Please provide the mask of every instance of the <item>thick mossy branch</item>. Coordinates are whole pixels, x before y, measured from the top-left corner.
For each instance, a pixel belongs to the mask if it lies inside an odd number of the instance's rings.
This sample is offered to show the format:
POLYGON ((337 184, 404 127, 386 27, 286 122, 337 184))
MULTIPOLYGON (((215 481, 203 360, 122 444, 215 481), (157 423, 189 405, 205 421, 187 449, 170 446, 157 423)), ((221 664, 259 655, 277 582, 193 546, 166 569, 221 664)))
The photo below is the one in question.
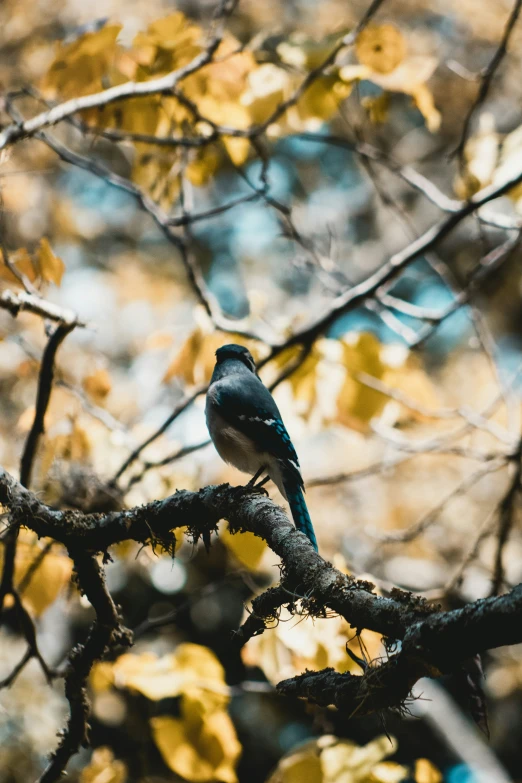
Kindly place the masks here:
MULTIPOLYGON (((167 547, 172 546, 175 528, 188 526, 190 537, 207 541, 221 519, 228 520, 231 532, 248 531, 264 539, 282 561, 282 584, 267 591, 254 600, 252 613, 238 633, 237 640, 242 645, 276 619, 282 605, 291 608, 297 601, 308 614, 320 616, 331 610, 344 617, 355 630, 370 629, 390 640, 402 640, 401 650, 382 664, 370 666, 362 677, 329 671, 309 672, 280 684, 279 691, 284 694, 305 697, 322 705, 331 704, 356 714, 403 705, 415 682, 421 677, 456 671, 465 660, 487 649, 522 642, 522 584, 505 595, 480 600, 454 611, 444 612, 410 593, 395 589, 388 598, 376 595, 372 584, 343 574, 315 552, 307 538, 295 529, 281 508, 264 495, 228 485, 208 486, 196 492, 180 490, 166 499, 119 512, 86 514, 76 511, 58 511, 47 506, 6 472, 0 469, 0 502, 9 510, 12 523, 26 526, 41 536, 49 537, 66 545, 75 564, 79 585, 96 609, 97 620, 83 649, 71 655, 75 693, 69 693, 80 714, 84 692, 84 666, 103 656, 105 649, 128 641, 116 610, 93 555, 127 539, 141 542, 160 541, 167 547)), ((82 740, 73 731, 75 745, 82 740)))
MULTIPOLYGON (((206 537, 214 530, 221 519, 227 519, 231 532, 248 531, 264 539, 282 561, 285 587, 279 594, 279 606, 292 602, 292 591, 299 595, 306 595, 311 606, 332 610, 346 618, 354 628, 367 628, 394 639, 402 639, 410 626, 430 614, 432 607, 413 601, 378 597, 372 592, 373 586, 367 582, 360 582, 340 572, 313 550, 307 538, 295 529, 283 510, 263 495, 224 485, 206 487, 196 492, 181 490, 165 499, 123 511, 104 514, 83 514, 77 511, 57 511, 45 505, 4 471, 0 469, 0 503, 10 509, 12 522, 20 523, 42 536, 50 537, 62 543, 71 551, 103 552, 112 545, 127 540, 142 542, 159 540, 168 545, 176 528, 187 526, 193 538, 206 537)), ((277 608, 271 601, 271 614, 277 608)))

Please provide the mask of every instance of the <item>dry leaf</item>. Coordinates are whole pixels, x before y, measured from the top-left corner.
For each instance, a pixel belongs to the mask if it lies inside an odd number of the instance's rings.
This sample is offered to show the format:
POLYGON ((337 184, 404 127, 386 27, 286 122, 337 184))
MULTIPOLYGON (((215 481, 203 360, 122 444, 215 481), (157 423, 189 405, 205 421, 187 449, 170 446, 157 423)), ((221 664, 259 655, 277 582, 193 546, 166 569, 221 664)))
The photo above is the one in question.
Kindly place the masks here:
POLYGON ((102 689, 113 683, 116 687, 138 691, 151 700, 188 695, 199 700, 203 709, 207 707, 211 710, 217 707, 223 708, 228 702, 229 698, 224 676, 223 668, 214 654, 207 648, 200 645, 186 643, 178 646, 174 652, 159 658, 153 653, 145 653, 138 655, 130 653, 122 655, 112 664, 98 664, 93 671, 93 686, 102 689))
POLYGON ((96 402, 99 403, 103 402, 110 392, 112 387, 110 375, 106 369, 101 368, 90 374, 84 377, 82 385, 87 394, 96 402))
POLYGON ((384 762, 382 760, 396 751, 397 745, 394 739, 382 736, 364 746, 359 746, 347 740, 342 740, 330 735, 324 735, 318 739, 306 743, 282 759, 267 783, 398 783, 408 777, 408 769, 393 762, 384 762))
POLYGON ((359 62, 377 73, 386 74, 392 72, 402 62, 406 55, 407 49, 406 41, 402 33, 395 25, 389 24, 378 25, 370 24, 358 35, 356 43, 356 54, 359 62))
POLYGON ((65 270, 65 264, 59 257, 54 254, 47 239, 44 236, 40 241, 38 252, 38 266, 40 274, 43 280, 53 283, 59 287, 65 270))
POLYGON ((220 533, 220 538, 226 546, 240 562, 250 570, 254 571, 258 569, 260 563, 267 548, 266 542, 262 539, 249 532, 231 534, 226 526, 220 533))
MULTIPOLYGON (((9 254, 9 261, 21 274, 28 278, 31 282, 35 282, 37 276, 37 272, 31 256, 25 248, 21 248, 9 254)), ((2 250, 0 248, 0 259, 1 263, 0 270, 0 278, 6 281, 10 284, 20 286, 21 284, 18 279, 4 263, 2 250)))
MULTIPOLYGON (((16 555, 14 581, 18 587, 30 568, 38 564, 31 577, 22 595, 24 604, 33 616, 38 617, 53 603, 65 587, 69 584, 72 571, 72 563, 60 545, 56 545, 41 559, 42 551, 46 544, 45 540, 38 541, 35 535, 26 531, 22 531, 19 537, 16 555)), ((3 563, 3 549, 0 553, 0 568, 3 563)))
POLYGON ((90 763, 80 772, 80 783, 124 783, 127 779, 127 770, 126 766, 122 761, 115 759, 112 750, 107 747, 100 747, 93 751, 90 763))
POLYGON ((427 759, 421 758, 416 761, 415 764, 414 778, 416 783, 442 783, 443 777, 440 771, 427 759))
POLYGON ((102 89, 102 78, 107 73, 109 66, 118 50, 116 40, 121 29, 121 25, 107 25, 96 31, 84 34, 69 44, 59 44, 57 48, 57 55, 42 83, 42 90, 51 97, 59 96, 63 98, 84 95, 102 89))
MULTIPOLYGON (((292 617, 286 610, 282 610, 279 623, 269 632, 253 638, 242 650, 242 655, 246 664, 262 668, 268 680, 275 685, 282 680, 297 675, 306 669, 319 670, 328 667, 332 667, 341 672, 348 671, 360 671, 346 651, 346 643, 360 657, 361 650, 354 631, 345 620, 339 617, 307 619, 306 623, 292 617)), ((380 635, 365 630, 362 634, 362 641, 372 659, 377 657, 383 652, 380 635)))
POLYGON ((186 780, 196 783, 212 783, 216 781, 224 783, 236 783, 237 779, 235 769, 241 750, 232 721, 225 711, 218 710, 207 716, 203 720, 190 714, 190 705, 182 704, 182 719, 163 716, 151 718, 151 726, 155 742, 166 764, 177 774, 186 780))
POLYGON ((370 333, 362 333, 347 337, 342 341, 343 355, 343 363, 346 369, 346 376, 337 401, 337 418, 342 424, 363 432, 368 430, 371 419, 380 412, 388 400, 381 392, 369 388, 357 380, 357 373, 362 372, 378 379, 382 379, 387 369, 386 365, 381 359, 381 345, 375 336, 370 333))

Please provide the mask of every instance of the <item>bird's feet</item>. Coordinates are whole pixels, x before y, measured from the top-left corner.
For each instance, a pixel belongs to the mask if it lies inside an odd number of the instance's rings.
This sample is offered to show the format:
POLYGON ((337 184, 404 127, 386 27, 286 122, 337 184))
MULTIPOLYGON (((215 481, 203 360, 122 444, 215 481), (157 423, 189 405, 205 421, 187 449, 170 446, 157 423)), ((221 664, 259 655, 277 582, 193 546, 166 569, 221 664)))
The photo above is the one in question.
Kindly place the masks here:
POLYGON ((253 494, 260 494, 268 497, 268 492, 264 486, 264 485, 269 479, 269 475, 261 481, 255 484, 254 480, 249 481, 246 485, 240 486, 234 488, 238 495, 253 494))

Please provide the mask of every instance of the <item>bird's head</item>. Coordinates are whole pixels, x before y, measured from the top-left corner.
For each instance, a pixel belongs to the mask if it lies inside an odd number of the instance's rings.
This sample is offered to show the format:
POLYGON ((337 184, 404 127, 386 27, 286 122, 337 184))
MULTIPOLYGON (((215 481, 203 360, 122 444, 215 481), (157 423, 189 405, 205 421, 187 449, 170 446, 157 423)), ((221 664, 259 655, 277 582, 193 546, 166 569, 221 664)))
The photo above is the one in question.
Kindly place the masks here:
POLYGON ((221 347, 216 351, 216 364, 217 366, 228 360, 235 360, 244 364, 253 373, 257 372, 254 360, 251 354, 246 347, 236 344, 228 344, 221 347))

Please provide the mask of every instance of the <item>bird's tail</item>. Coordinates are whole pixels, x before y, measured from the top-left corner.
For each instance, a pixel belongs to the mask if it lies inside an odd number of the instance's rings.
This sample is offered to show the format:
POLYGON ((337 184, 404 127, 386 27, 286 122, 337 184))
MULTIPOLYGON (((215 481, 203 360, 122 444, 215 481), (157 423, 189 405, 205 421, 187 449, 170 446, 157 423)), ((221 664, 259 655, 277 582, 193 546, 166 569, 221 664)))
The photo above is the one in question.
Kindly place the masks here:
POLYGON ((302 488, 296 483, 287 482, 285 485, 285 491, 290 507, 291 512, 296 528, 307 536, 311 542, 315 550, 318 551, 318 546, 312 522, 306 504, 302 488))

